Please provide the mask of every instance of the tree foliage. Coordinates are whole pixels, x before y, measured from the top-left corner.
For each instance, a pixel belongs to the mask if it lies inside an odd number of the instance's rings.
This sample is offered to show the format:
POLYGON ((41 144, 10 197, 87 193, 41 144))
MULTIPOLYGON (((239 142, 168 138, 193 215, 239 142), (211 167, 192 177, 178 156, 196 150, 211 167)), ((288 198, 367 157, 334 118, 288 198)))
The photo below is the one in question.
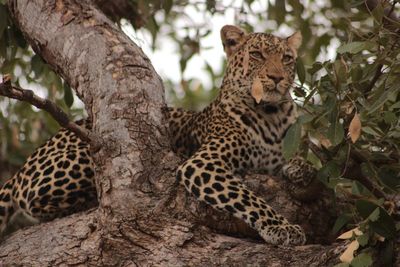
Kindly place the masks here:
MULTIPOLYGON (((202 51, 209 49, 201 41, 217 30, 212 23, 213 18, 220 18, 230 11, 234 16, 234 20, 226 22, 239 24, 248 31, 265 31, 286 36, 297 30, 301 31, 304 40, 297 65, 298 78, 294 86, 294 96, 299 106, 300 118, 289 130, 284 143, 284 155, 288 158, 300 153, 318 168, 318 178, 339 197, 348 198, 354 204, 339 216, 332 230, 336 234, 344 228, 358 227, 360 232, 349 237, 359 244, 358 255, 340 266, 371 266, 371 248, 379 246, 382 262, 386 264, 392 261, 394 242, 400 226, 396 219, 396 200, 400 190, 400 124, 400 22, 395 15, 400 12, 397 1, 307 1, 307 5, 298 0, 268 1, 268 6, 262 1, 251 0, 241 1, 214 1, 128 0, 115 2, 120 6, 113 7, 103 1, 94 1, 120 26, 127 25, 150 36, 152 49, 156 51, 162 47, 164 40, 173 41, 179 56, 180 81, 177 85, 170 77, 163 77, 168 94, 173 104, 191 109, 201 109, 215 96, 223 74, 224 57, 209 59, 201 58, 202 51), (195 56, 204 61, 201 71, 209 75, 210 85, 198 79, 186 78, 185 71, 195 56), (209 64, 210 60, 221 61, 221 69, 215 69, 209 64), (190 10, 200 17, 193 18, 186 13, 190 10)), ((72 118, 82 117, 84 112, 68 85, 34 52, 35 48, 29 46, 10 16, 5 1, 0 1, 0 74, 12 74, 14 83, 24 88, 36 88, 36 92, 58 103, 72 118)), ((59 128, 49 114, 40 111, 27 104, 0 97, 0 177, 7 178, 6 166, 19 166, 35 148, 59 128)))

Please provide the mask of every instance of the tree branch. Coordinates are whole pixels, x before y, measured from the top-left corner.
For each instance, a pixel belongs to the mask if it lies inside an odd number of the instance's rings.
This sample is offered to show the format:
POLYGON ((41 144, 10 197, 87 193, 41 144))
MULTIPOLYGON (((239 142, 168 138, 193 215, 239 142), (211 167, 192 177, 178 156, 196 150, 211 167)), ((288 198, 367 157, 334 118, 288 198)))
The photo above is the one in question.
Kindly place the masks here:
MULTIPOLYGON (((391 7, 384 8, 384 13, 385 17, 383 19, 385 29, 386 28, 390 30, 392 30, 399 33, 400 29, 392 22, 400 22, 400 21, 397 15, 394 11, 394 7, 397 1, 393 1, 395 2, 391 5, 391 7)), ((371 13, 379 4, 383 2, 384 1, 376 0, 366 0, 365 2, 365 6, 368 12, 371 13)))
POLYGON ((46 111, 58 122, 60 126, 64 127, 77 134, 80 138, 88 143, 90 143, 94 150, 96 151, 100 145, 97 138, 93 138, 93 134, 88 130, 80 126, 74 122, 69 120, 68 116, 63 110, 50 100, 42 98, 34 94, 33 90, 28 90, 15 86, 11 85, 11 78, 8 76, 4 76, 3 80, 0 84, 0 95, 26 102, 38 108, 46 111))
MULTIPOLYGON (((389 199, 385 192, 380 189, 378 185, 369 178, 364 175, 361 170, 360 164, 367 161, 366 157, 357 151, 351 148, 350 155, 350 166, 347 166, 343 175, 347 178, 358 181, 362 184, 376 196, 376 197, 380 198, 389 199)), ((330 158, 323 150, 308 139, 307 138, 307 142, 308 146, 315 155, 320 159, 323 164, 330 160, 330 158)))

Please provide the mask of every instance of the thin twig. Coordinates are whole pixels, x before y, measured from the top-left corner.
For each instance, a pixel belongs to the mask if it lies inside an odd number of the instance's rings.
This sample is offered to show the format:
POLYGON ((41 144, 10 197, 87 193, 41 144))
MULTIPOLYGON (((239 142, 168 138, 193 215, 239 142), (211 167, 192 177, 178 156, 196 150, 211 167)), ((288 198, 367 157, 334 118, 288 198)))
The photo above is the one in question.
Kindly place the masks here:
POLYGON ((383 64, 382 65, 381 63, 377 65, 377 70, 376 68, 375 74, 368 86, 364 91, 365 95, 366 94, 371 90, 372 90, 372 89, 378 80, 379 78, 382 74, 382 70, 383 64))
POLYGON ((324 164, 328 162, 330 160, 327 154, 319 147, 310 140, 308 139, 306 139, 306 144, 307 142, 308 147, 320 160, 322 164, 324 164))
POLYGON ((364 175, 361 169, 361 163, 366 162, 368 162, 368 158, 365 155, 365 151, 361 152, 356 149, 352 149, 350 153, 350 158, 354 161, 352 170, 347 171, 346 176, 347 177, 358 181, 371 191, 371 193, 380 198, 389 199, 389 196, 369 177, 364 175))
MULTIPOLYGON (((397 15, 394 11, 395 5, 396 3, 395 0, 390 8, 384 8, 384 15, 385 17, 383 19, 384 27, 394 31, 398 33, 398 27, 392 22, 398 22, 400 21, 397 15)), ((366 0, 365 2, 365 6, 367 10, 372 15, 372 11, 380 4, 380 0, 366 0)))
POLYGON ((0 84, 0 95, 15 99, 22 101, 27 102, 36 107, 44 110, 51 114, 52 116, 61 126, 70 130, 76 134, 83 140, 89 143, 93 140, 88 136, 92 133, 90 131, 78 125, 72 121, 70 121, 66 113, 54 103, 47 99, 42 98, 34 94, 33 90, 28 90, 15 86, 11 85, 11 80, 9 76, 5 76, 0 84))

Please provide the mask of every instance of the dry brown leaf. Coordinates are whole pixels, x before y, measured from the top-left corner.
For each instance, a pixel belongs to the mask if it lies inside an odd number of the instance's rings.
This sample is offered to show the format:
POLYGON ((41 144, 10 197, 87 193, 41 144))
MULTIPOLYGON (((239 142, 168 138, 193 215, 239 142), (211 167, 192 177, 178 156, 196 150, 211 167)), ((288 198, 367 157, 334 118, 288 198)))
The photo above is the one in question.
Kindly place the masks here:
POLYGON ((6 83, 11 81, 11 75, 8 73, 7 73, 3 75, 3 83, 6 83))
POLYGON ((14 148, 20 148, 21 144, 19 138, 19 128, 15 125, 14 124, 11 128, 12 134, 12 140, 11 142, 14 148))
POLYGON ((381 242, 384 242, 385 241, 385 237, 382 236, 378 234, 376 234, 374 235, 377 240, 381 242))
POLYGON ((323 139, 320 139, 321 144, 326 148, 328 148, 332 146, 332 144, 329 139, 325 138, 321 138, 323 139))
POLYGON ((263 96, 263 86, 261 80, 257 77, 253 82, 251 92, 252 97, 254 98, 257 104, 260 103, 261 100, 263 96))
POLYGON ((358 113, 355 113, 355 114, 351 122, 350 123, 348 133, 353 143, 355 143, 358 139, 360 137, 361 131, 361 122, 358 113))
POLYGON ((319 142, 323 147, 328 148, 332 146, 332 144, 329 139, 328 139, 323 135, 319 133, 317 133, 315 137, 316 137, 319 142))
POLYGON ((341 110, 344 110, 347 115, 351 114, 352 112, 353 114, 354 108, 354 104, 350 102, 345 102, 341 104, 341 110))
POLYGON ((338 237, 336 238, 339 239, 350 239, 353 235, 354 232, 354 235, 359 236, 363 234, 359 229, 358 227, 355 228, 350 230, 342 234, 338 237))
POLYGON ((343 57, 341 55, 340 60, 342 64, 345 68, 346 73, 349 73, 349 69, 343 57))
POLYGON ((357 240, 354 240, 348 245, 346 249, 340 257, 340 259, 342 262, 349 263, 353 260, 354 256, 354 252, 359 248, 359 244, 357 240))

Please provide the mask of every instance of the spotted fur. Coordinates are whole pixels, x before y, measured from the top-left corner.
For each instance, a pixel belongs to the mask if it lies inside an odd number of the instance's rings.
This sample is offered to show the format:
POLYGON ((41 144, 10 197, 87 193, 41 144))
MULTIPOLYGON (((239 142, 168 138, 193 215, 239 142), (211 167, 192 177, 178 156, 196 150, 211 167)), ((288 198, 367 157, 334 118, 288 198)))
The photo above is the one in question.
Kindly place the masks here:
POLYGON ((274 210, 262 199, 258 197, 243 184, 241 177, 248 171, 276 174, 280 172, 284 163, 282 155, 282 140, 288 128, 294 121, 296 117, 295 105, 289 94, 289 89, 295 77, 295 61, 302 36, 298 33, 284 39, 265 33, 245 33, 238 27, 227 25, 221 29, 221 38, 228 61, 227 67, 219 95, 210 105, 201 112, 196 113, 170 108, 169 117, 173 145, 177 151, 189 157, 177 170, 177 179, 191 193, 199 199, 219 210, 224 210, 243 220, 256 229, 266 242, 273 244, 305 244, 305 235, 300 226, 291 224, 274 210), (253 82, 257 79, 262 82, 262 100, 258 104, 252 93, 253 82))
POLYGON ((11 218, 16 212, 22 212, 34 221, 46 221, 73 213, 96 205, 97 201, 94 180, 94 170, 88 144, 79 139, 74 133, 62 128, 59 132, 38 149, 29 157, 24 165, 15 175, 4 184, 0 191, 0 232, 3 232, 11 218))

